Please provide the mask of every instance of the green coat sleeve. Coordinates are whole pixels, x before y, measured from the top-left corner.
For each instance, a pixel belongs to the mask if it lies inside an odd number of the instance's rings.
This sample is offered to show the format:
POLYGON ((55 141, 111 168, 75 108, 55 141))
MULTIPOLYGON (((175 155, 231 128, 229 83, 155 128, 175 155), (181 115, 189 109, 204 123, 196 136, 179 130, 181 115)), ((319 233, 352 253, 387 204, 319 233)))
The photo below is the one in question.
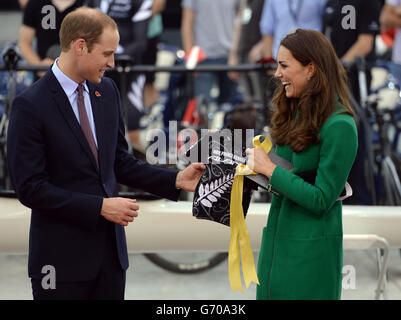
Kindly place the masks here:
POLYGON ((322 128, 320 132, 321 145, 319 153, 319 159, 316 178, 315 185, 311 185, 293 173, 277 166, 272 175, 270 182, 274 190, 278 192, 314 214, 320 216, 332 206, 340 195, 345 185, 349 173, 356 156, 357 148, 357 132, 355 123, 352 117, 347 115, 339 115, 330 118, 322 128))

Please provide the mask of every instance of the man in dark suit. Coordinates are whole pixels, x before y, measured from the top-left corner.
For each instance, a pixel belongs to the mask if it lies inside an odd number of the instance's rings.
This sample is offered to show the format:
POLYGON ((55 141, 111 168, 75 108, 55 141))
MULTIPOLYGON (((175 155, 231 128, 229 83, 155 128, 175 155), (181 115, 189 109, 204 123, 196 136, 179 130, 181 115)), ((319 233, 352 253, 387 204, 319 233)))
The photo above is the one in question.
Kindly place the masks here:
POLYGON ((81 7, 68 15, 63 21, 60 32, 61 54, 47 74, 14 100, 10 119, 7 145, 10 173, 19 201, 32 209, 29 246, 28 272, 31 279, 34 299, 123 299, 125 287, 125 270, 129 267, 124 227, 138 216, 139 207, 135 200, 117 197, 117 182, 150 192, 172 200, 178 200, 179 189, 194 190, 204 170, 204 164, 193 164, 180 172, 155 167, 137 160, 127 152, 127 145, 124 134, 125 128, 122 118, 119 93, 113 81, 107 78, 102 79, 105 69, 114 67, 114 53, 118 46, 119 38, 117 26, 111 18, 97 10, 81 7), (49 272, 54 270, 55 286, 47 284, 49 272))

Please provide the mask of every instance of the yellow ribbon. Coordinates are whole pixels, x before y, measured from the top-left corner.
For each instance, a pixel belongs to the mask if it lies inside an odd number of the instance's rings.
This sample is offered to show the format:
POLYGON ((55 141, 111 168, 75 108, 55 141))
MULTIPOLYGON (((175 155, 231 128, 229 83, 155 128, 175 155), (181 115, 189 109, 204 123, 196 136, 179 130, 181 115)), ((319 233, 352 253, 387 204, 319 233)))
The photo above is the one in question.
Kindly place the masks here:
MULTIPOLYGON (((242 204, 244 175, 250 175, 257 174, 246 165, 241 164, 237 166, 231 193, 230 206, 230 220, 231 236, 229 248, 229 254, 228 258, 229 262, 229 278, 231 287, 234 292, 237 290, 243 291, 240 272, 240 260, 242 263, 242 267, 246 288, 248 288, 251 282, 258 284, 259 283, 254 263, 253 251, 250 243, 248 230, 245 222, 242 204)), ((266 153, 268 153, 272 146, 271 140, 260 135, 253 138, 253 144, 255 148, 263 148, 266 153), (261 137, 265 139, 262 141, 261 137)))

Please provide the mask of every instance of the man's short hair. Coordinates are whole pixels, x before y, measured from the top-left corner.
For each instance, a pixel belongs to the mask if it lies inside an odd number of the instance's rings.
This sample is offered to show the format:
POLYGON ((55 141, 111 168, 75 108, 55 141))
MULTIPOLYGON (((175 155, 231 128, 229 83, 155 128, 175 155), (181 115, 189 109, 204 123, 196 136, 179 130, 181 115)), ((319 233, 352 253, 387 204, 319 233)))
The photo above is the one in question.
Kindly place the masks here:
POLYGON ((71 42, 81 38, 85 40, 89 51, 91 51, 95 43, 98 43, 104 28, 109 27, 119 30, 118 29, 116 22, 109 16, 96 9, 85 7, 80 7, 66 15, 62 22, 59 34, 61 50, 65 52, 69 50, 71 42))

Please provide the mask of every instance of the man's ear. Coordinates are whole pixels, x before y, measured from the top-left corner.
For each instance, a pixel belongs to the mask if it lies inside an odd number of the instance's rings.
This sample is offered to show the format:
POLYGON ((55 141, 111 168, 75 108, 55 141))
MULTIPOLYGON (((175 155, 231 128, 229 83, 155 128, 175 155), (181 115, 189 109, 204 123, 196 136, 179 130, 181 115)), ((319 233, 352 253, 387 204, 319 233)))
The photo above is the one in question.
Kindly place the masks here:
POLYGON ((86 52, 87 52, 87 48, 86 41, 83 39, 81 38, 74 41, 73 40, 72 46, 74 51, 77 56, 81 56, 82 55, 86 52))

